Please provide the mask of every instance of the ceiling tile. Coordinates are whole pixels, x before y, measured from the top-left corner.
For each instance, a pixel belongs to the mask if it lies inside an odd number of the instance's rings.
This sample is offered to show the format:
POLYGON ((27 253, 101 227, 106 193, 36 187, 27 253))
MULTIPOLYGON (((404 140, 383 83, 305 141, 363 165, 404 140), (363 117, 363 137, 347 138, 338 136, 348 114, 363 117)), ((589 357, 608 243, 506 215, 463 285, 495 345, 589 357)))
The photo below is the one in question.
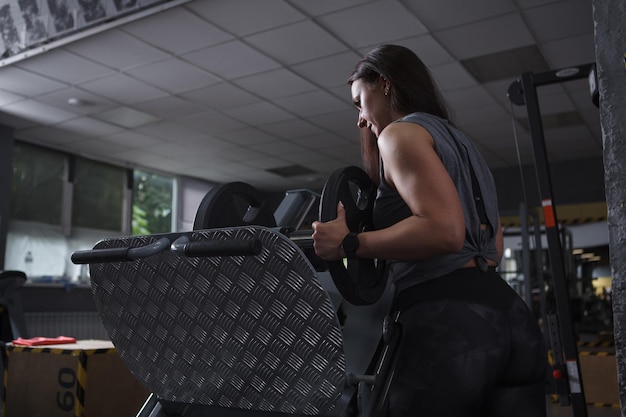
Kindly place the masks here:
POLYGON ((181 97, 208 107, 219 110, 225 110, 261 101, 260 97, 255 96, 228 82, 220 82, 220 83, 186 92, 178 95, 181 97))
POLYGON ((0 89, 0 107, 23 100, 26 100, 24 96, 6 91, 4 91, 0 89))
POLYGON ((449 91, 444 94, 444 98, 447 103, 452 109, 462 109, 464 110, 468 108, 479 107, 484 107, 494 105, 496 102, 486 89, 480 85, 476 85, 468 87, 456 89, 449 91))
POLYGON ((309 136, 323 132, 321 128, 312 124, 304 119, 295 119, 287 121, 263 126, 262 130, 267 132, 276 137, 286 139, 292 141, 296 138, 305 136, 309 136))
POLYGON ((4 112, 0 112, 0 123, 6 126, 10 126, 16 129, 16 137, 20 138, 19 137, 21 133, 24 129, 27 129, 40 126, 37 120, 30 120, 27 118, 22 117, 18 115, 11 114, 4 112))
POLYGON ((70 84, 77 84, 111 74, 111 69, 84 58, 63 50, 59 49, 46 54, 40 54, 26 60, 18 62, 16 66, 58 81, 70 84))
POLYGON ((66 49, 78 55, 102 64, 107 67, 122 70, 126 70, 134 67, 161 60, 167 57, 166 53, 146 43, 118 30, 111 30, 101 33, 96 36, 88 37, 67 45, 66 49))
POLYGON ((197 16, 183 7, 177 7, 151 16, 132 23, 121 28, 125 32, 139 38, 145 42, 167 51, 178 55, 204 48, 233 39, 233 36, 219 29, 212 24, 197 16))
POLYGON ((232 161, 236 161, 243 164, 248 160, 253 160, 261 158, 267 155, 255 150, 250 149, 246 147, 237 146, 233 146, 228 148, 223 148, 216 151, 215 154, 218 158, 227 160, 232 161))
POLYGON ((269 31, 246 37, 245 41, 272 57, 278 61, 285 65, 291 65, 310 60, 334 54, 343 51, 347 49, 344 44, 330 34, 314 22, 310 21, 302 22, 280 27, 269 31))
POLYGON ((455 121, 462 129, 476 125, 487 125, 494 120, 501 120, 506 119, 507 113, 502 108, 502 107, 496 104, 490 104, 492 105, 467 107, 461 112, 456 113, 455 121))
POLYGON ((458 59, 464 59, 493 53, 533 44, 534 40, 524 22, 518 14, 512 13, 491 19, 437 32, 434 36, 458 59))
POLYGON ((459 88, 464 88, 477 85, 477 81, 473 78, 465 68, 457 62, 447 64, 431 68, 432 75, 439 87, 443 92, 459 88))
POLYGON ((295 65, 291 68, 296 72, 321 87, 327 87, 346 86, 346 82, 353 70, 357 61, 362 57, 351 51, 341 52, 341 53, 295 65))
POLYGON ((305 118, 321 114, 345 110, 351 108, 347 104, 324 91, 320 90, 275 100, 274 101, 277 105, 286 109, 300 116, 305 118))
POLYGON ((224 111, 226 114, 237 119, 250 126, 261 126, 291 119, 293 115, 278 107, 268 102, 260 102, 224 111))
MULTIPOLYGON (((332 127, 332 132, 349 140, 357 141, 360 136, 360 131, 357 125, 358 112, 355 108, 348 106, 349 108, 346 110, 322 114, 306 118, 311 122, 321 127, 328 129, 332 127)), ((349 95, 348 91, 346 94, 349 95)))
POLYGON ((140 127, 136 131, 145 135, 162 139, 176 143, 181 142, 189 138, 193 138, 203 134, 196 130, 181 125, 171 121, 164 121, 162 122, 155 123, 140 127))
POLYGON ((0 89, 24 96, 36 96, 67 87, 67 85, 40 75, 12 66, 0 68, 0 89))
POLYGON ((37 98, 47 104, 83 115, 102 112, 117 105, 113 102, 101 96, 93 94, 76 87, 69 87, 46 94, 37 98), (69 99, 79 99, 80 105, 71 105, 69 99))
POLYGON ((64 129, 84 135, 86 137, 98 137, 104 135, 110 135, 121 131, 122 128, 109 123, 102 122, 88 117, 80 117, 58 125, 59 127, 64 129))
POLYGON ((41 141, 42 143, 49 144, 56 146, 64 145, 83 140, 85 139, 84 135, 53 126, 46 126, 44 127, 39 127, 22 130, 20 133, 20 139, 29 140, 41 141))
POLYGON ((159 139, 139 133, 127 130, 123 130, 113 134, 103 136, 102 139, 115 144, 120 143, 134 149, 138 149, 149 148, 163 142, 163 140, 159 139))
POLYGON ((340 1, 332 0, 318 0, 314 1, 306 0, 289 0, 287 1, 310 16, 318 16, 346 9, 358 7, 364 4, 374 1, 379 1, 377 0, 344 0, 340 1))
POLYGON ((255 149, 262 153, 266 155, 275 156, 284 154, 288 153, 299 152, 304 152, 305 149, 290 142, 282 141, 277 141, 273 142, 264 143, 259 145, 251 145, 250 148, 255 149))
POLYGON ((279 64, 273 60, 263 55, 249 46, 239 41, 232 41, 199 51, 184 55, 183 58, 199 66, 228 80, 278 68, 279 64))
POLYGON ((252 159, 245 161, 245 165, 263 170, 266 170, 272 168, 276 168, 285 165, 285 160, 278 158, 273 157, 264 155, 263 157, 256 159, 252 159))
POLYGON ((511 102, 508 95, 508 92, 512 85, 520 77, 516 77, 512 78, 499 80, 482 84, 485 89, 490 93, 493 98, 497 101, 505 108, 509 109, 512 104, 514 109, 520 109, 520 111, 526 111, 525 106, 519 106, 511 102))
POLYGON ((515 5, 509 0, 482 0, 478 2, 474 1, 444 0, 431 1, 415 0, 405 0, 406 7, 414 13, 431 31, 435 31, 460 26, 469 23, 484 20, 515 11, 515 5))
POLYGON ((525 10, 523 13, 529 28, 539 43, 585 34, 589 35, 593 35, 594 28, 592 2, 585 0, 566 0, 531 9, 525 10), (557 20, 559 24, 554 24, 557 20))
POLYGON ((165 96, 168 94, 150 85, 137 80, 121 73, 116 73, 114 75, 81 84, 80 88, 95 94, 103 96, 115 101, 122 101, 131 104, 150 100, 165 96))
POLYGON ((242 37, 305 19, 303 14, 282 0, 265 0, 261 2, 257 0, 205 0, 191 3, 185 7, 233 34, 242 37))
POLYGON ((331 32, 353 47, 361 47, 380 44, 405 38, 413 37, 427 33, 426 27, 398 1, 392 0, 385 0, 366 4, 361 6, 323 16, 319 18, 320 23, 331 32))
POLYGON ((595 46, 593 36, 583 35, 544 43, 541 47, 544 54, 552 69, 557 69, 586 64, 595 62, 595 46))
POLYGON ((76 117, 76 115, 70 112, 43 103, 28 99, 17 102, 7 105, 2 108, 2 111, 18 117, 23 117, 33 122, 45 125, 52 124, 58 124, 76 117))
POLYGON ((132 70, 127 71, 127 74, 171 93, 176 94, 202 87, 208 86, 220 82, 219 79, 205 71, 183 61, 172 58, 145 66, 138 67, 132 70))
POLYGON ((175 96, 167 96, 158 99, 146 101, 147 102, 136 103, 133 107, 144 112, 157 116, 162 119, 168 119, 173 120, 194 115, 206 110, 199 105, 175 96))
MULTIPOLYGON (((406 0, 196 0, 178 2, 177 6, 112 29, 90 31, 87 38, 47 43, 34 55, 0 63, 0 106, 12 104, 16 114, 0 111, 0 123, 14 127, 18 139, 121 164, 200 178, 209 182, 246 180, 258 187, 280 191, 307 186, 319 191, 331 171, 347 165, 360 165, 359 133, 346 79, 361 55, 380 43, 396 43, 413 49, 433 72, 457 116, 457 125, 473 137, 492 167, 517 165, 513 127, 517 129, 522 161, 533 162, 530 135, 509 113, 522 121, 526 116, 526 107, 513 105, 506 95, 511 83, 520 76, 524 66, 515 64, 505 79, 480 84, 458 61, 532 46, 539 49, 551 67, 565 67, 593 61, 595 47, 588 0, 442 0, 432 1, 406 0), (100 122, 88 126, 90 115, 120 107, 141 111, 167 120, 134 130, 122 129, 110 134, 111 127, 100 122), (320 174, 286 179, 263 170, 297 164, 320 174), (88 102, 88 106, 71 107, 66 100, 73 97, 88 102), (65 129, 50 125, 64 119, 65 129), (86 135, 100 135, 93 141, 85 141, 86 135), (151 152, 158 145, 160 155, 151 152)), ((551 160, 583 153, 585 157, 601 157, 602 139, 598 109, 591 102, 585 79, 540 89, 544 121, 577 124, 576 129, 546 129, 550 143, 576 144, 576 152, 550 152, 551 160)), ((501 60, 490 67, 502 66, 501 60)))
POLYGON ((246 125, 240 121, 239 121, 225 115, 212 110, 206 110, 206 111, 186 117, 180 118, 180 122, 181 124, 205 133, 216 134, 223 132, 240 129, 246 125))
POLYGON ((163 142, 150 147, 151 152, 156 154, 166 156, 169 158, 178 158, 187 156, 188 153, 194 153, 190 149, 180 145, 179 143, 163 142))
POLYGON ((430 34, 403 39, 398 41, 394 41, 394 44, 407 47, 417 54, 427 67, 431 67, 450 63, 454 61, 454 59, 446 49, 435 39, 430 34))
MULTIPOLYGON (((331 147, 339 145, 339 144, 344 145, 350 142, 336 134, 329 132, 321 132, 311 135, 309 135, 296 138, 293 142, 303 147, 310 149, 319 150, 323 148, 331 147)), ((355 152, 359 152, 359 147, 352 144, 355 152)))
POLYGON ((315 90, 316 86, 293 72, 286 69, 278 69, 238 79, 233 82, 242 88, 256 95, 272 99, 294 95, 305 92, 315 90))
POLYGON ((114 147, 109 143, 98 138, 91 138, 93 139, 83 140, 72 144, 74 151, 82 156, 89 158, 90 157, 97 157, 100 161, 103 157, 107 157, 111 154, 116 154, 122 151, 131 150, 127 145, 119 144, 114 147))
POLYGON ((230 143, 241 145, 259 144, 262 143, 272 142, 276 140, 275 136, 256 128, 250 127, 245 127, 247 128, 238 129, 234 131, 229 131, 227 135, 217 134, 216 136, 230 143))
POLYGON ((133 162, 132 167, 152 168, 156 168, 162 171, 166 165, 159 165, 158 163, 162 160, 162 156, 150 152, 151 147, 135 149, 132 148, 121 151, 113 147, 110 157, 115 158, 121 161, 125 161, 129 159, 133 162))
POLYGON ((549 66, 539 48, 535 44, 516 48, 462 60, 461 63, 479 82, 484 83, 502 79, 510 78, 526 72, 539 72, 549 70, 549 66))

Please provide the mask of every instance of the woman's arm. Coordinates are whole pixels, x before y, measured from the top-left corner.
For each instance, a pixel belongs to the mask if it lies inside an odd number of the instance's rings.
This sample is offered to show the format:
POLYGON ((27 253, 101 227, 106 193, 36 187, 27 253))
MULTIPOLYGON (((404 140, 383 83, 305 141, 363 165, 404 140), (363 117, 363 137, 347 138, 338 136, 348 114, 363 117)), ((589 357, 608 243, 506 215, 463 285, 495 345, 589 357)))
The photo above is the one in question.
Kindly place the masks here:
MULTIPOLYGON (((425 129, 412 123, 394 123, 387 126, 378 138, 378 144, 385 169, 385 177, 388 183, 395 187, 410 209, 413 215, 387 228, 359 234, 359 248, 356 255, 365 258, 394 259, 424 259, 461 250, 465 237, 465 227, 463 214, 457 191, 444 166, 435 151, 433 139, 425 129)), ((331 222, 313 224, 315 248, 319 256, 328 260, 342 258, 341 241, 348 232, 341 210, 337 219, 331 222)))

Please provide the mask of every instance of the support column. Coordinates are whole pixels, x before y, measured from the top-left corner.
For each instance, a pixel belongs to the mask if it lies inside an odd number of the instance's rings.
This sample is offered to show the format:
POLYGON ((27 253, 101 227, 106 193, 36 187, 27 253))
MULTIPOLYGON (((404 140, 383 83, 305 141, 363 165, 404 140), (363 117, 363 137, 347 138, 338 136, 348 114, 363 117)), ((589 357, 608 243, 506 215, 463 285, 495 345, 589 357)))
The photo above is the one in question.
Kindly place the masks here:
POLYGON ((608 221, 610 260, 612 271, 612 293, 619 393, 622 416, 626 416, 626 163, 626 2, 622 0, 593 0, 593 17, 595 29, 595 39, 598 86, 600 98, 600 115, 604 147, 603 155, 605 171, 605 181, 608 221))
POLYGON ((12 175, 12 161, 14 141, 14 129, 9 127, 0 125, 0 270, 4 270, 6 245, 10 207, 12 175))

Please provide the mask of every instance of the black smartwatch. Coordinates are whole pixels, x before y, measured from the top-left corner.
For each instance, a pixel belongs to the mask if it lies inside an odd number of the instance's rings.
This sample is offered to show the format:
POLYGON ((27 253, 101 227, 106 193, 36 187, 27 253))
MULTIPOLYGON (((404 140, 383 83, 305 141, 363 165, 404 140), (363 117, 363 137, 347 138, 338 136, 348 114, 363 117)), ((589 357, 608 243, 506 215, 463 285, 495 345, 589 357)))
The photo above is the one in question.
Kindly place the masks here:
POLYGON ((359 241, 357 233, 350 233, 346 235, 342 242, 342 247, 345 254, 347 258, 352 258, 356 257, 356 252, 359 246, 359 241))

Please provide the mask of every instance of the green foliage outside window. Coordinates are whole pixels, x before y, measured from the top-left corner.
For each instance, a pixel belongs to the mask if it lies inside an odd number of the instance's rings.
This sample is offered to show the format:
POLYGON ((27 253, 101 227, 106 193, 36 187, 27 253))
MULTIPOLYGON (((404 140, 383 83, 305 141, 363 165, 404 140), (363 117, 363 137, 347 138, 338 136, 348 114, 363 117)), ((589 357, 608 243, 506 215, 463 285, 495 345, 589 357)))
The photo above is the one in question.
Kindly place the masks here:
POLYGON ((173 192, 173 178, 139 170, 134 170, 134 177, 132 219, 132 235, 142 235, 158 233, 166 233, 171 231, 173 192))

